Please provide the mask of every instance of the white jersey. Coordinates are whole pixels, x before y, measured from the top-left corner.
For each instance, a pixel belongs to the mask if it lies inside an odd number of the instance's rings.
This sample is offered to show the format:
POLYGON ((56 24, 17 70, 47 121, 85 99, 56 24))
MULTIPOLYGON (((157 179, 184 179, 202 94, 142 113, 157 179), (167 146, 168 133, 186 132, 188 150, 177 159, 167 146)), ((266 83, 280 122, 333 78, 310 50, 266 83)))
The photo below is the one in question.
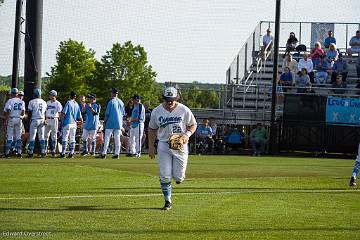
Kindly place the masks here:
POLYGON ((6 103, 4 108, 4 112, 9 112, 9 117, 12 118, 20 118, 22 110, 23 111, 25 111, 25 102, 20 99, 16 97, 9 99, 6 103))
POLYGON ((62 110, 62 106, 60 102, 56 100, 55 101, 50 100, 46 102, 48 103, 47 104, 46 117, 49 118, 58 118, 59 116, 59 112, 63 111, 62 110))
POLYGON ((190 109, 184 105, 179 102, 174 110, 170 112, 166 110, 162 104, 157 107, 152 111, 149 126, 152 129, 157 129, 157 137, 159 141, 166 142, 168 141, 170 135, 175 134, 185 134, 187 130, 187 127, 197 124, 194 116, 190 109))
POLYGON ((34 99, 29 102, 28 109, 32 114, 31 120, 32 119, 43 119, 45 118, 45 114, 47 106, 46 102, 43 99, 37 98, 35 99, 34 99))

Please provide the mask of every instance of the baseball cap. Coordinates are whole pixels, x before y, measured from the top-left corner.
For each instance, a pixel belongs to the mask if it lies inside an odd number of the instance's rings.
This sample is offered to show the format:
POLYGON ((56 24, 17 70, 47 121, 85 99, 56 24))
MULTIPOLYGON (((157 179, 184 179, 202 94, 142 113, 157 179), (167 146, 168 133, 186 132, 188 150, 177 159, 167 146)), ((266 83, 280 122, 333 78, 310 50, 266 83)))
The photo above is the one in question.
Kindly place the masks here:
POLYGON ((40 97, 41 95, 41 89, 37 88, 35 89, 34 90, 34 94, 36 97, 40 97))
POLYGON ((24 96, 24 92, 23 91, 19 91, 18 94, 18 95, 23 96, 24 96))
POLYGON ((77 95, 75 91, 71 91, 70 94, 71 97, 76 97, 77 95))
POLYGON ((271 32, 271 28, 269 28, 268 27, 267 32, 271 32))
POLYGON ((11 90, 11 94, 18 94, 18 92, 19 92, 17 88, 12 88, 11 90))
POLYGON ((117 94, 119 92, 117 88, 112 88, 111 91, 112 93, 117 94))
POLYGON ((49 94, 52 96, 57 96, 57 91, 53 90, 51 90, 49 94))
POLYGON ((164 92, 163 96, 165 99, 166 100, 176 100, 178 95, 177 96, 177 92, 176 88, 172 87, 167 87, 164 92))
POLYGON ((131 98, 135 100, 139 100, 140 98, 141 97, 137 94, 136 94, 131 97, 131 98))
POLYGON ((96 94, 94 93, 90 93, 86 96, 89 98, 96 98, 96 94))

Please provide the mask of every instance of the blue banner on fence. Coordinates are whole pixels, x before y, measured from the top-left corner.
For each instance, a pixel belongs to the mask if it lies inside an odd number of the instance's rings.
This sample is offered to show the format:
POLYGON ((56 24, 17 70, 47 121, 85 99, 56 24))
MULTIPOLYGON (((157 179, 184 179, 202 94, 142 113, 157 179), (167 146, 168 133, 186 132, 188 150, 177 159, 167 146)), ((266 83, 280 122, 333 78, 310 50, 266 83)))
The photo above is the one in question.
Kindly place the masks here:
POLYGON ((327 98, 326 113, 326 123, 329 124, 350 125, 355 126, 359 126, 360 118, 360 99, 356 98, 346 98, 334 97, 330 96, 327 98))

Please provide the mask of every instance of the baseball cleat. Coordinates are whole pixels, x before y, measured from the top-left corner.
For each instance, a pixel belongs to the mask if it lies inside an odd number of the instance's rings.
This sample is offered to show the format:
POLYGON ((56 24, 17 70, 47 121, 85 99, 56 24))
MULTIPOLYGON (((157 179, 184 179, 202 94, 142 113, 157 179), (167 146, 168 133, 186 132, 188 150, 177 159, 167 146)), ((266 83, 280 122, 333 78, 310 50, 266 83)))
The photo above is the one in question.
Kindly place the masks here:
POLYGON ((74 154, 70 154, 72 153, 68 154, 67 158, 74 158, 74 154))
POLYGON ((10 154, 6 154, 2 157, 6 158, 10 158, 10 154))
POLYGON ((181 184, 181 181, 176 181, 176 184, 181 184))
POLYGON ((84 151, 80 154, 83 156, 87 156, 88 154, 88 152, 84 151))
POLYGON ((18 154, 16 154, 17 159, 18 158, 22 158, 22 156, 19 152, 18 154))
POLYGON ((55 157, 56 153, 54 152, 51 153, 52 157, 55 157))
POLYGON ((356 179, 353 177, 351 177, 349 185, 352 186, 356 186, 356 179))
POLYGON ((28 158, 33 158, 33 154, 31 153, 27 153, 29 154, 25 157, 28 158))
POLYGON ((112 159, 119 159, 119 155, 114 155, 113 154, 112 159))
POLYGON ((101 154, 97 156, 95 156, 97 157, 95 158, 106 159, 106 155, 105 154, 101 154))
POLYGON ((163 206, 162 210, 170 210, 172 207, 172 203, 169 201, 165 201, 164 208, 163 206))
POLYGON ((46 157, 46 154, 45 153, 41 153, 40 156, 40 158, 42 158, 46 157))
POLYGON ((65 154, 62 154, 62 153, 57 157, 60 158, 66 158, 65 154))

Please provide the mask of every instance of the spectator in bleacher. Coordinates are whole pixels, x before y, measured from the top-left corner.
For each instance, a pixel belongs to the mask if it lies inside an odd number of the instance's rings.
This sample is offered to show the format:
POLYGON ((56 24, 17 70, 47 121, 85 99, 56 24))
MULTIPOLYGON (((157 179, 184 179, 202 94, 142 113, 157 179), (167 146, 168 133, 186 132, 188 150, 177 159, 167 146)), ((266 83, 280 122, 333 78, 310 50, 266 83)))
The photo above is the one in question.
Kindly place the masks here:
POLYGON ((286 44, 286 50, 284 56, 285 58, 286 54, 290 54, 290 52, 295 50, 296 46, 297 46, 298 40, 295 36, 295 33, 293 32, 291 32, 286 44))
POLYGON ((290 71, 293 75, 293 79, 295 79, 296 74, 298 70, 297 68, 298 64, 296 60, 292 58, 294 57, 289 53, 285 58, 283 62, 282 69, 283 67, 283 72, 284 72, 286 67, 287 67, 291 70, 290 71))
POLYGON ((351 58, 353 53, 354 55, 355 53, 360 54, 360 30, 357 30, 356 33, 356 35, 351 38, 349 44, 352 47, 348 49, 348 54, 351 58))
POLYGON ((310 81, 309 74, 308 76, 306 68, 302 68, 302 70, 298 72, 297 76, 295 80, 295 84, 298 89, 297 88, 297 93, 303 93, 305 92, 305 88, 310 81))
POLYGON ((267 132, 263 126, 262 127, 262 123, 257 123, 256 128, 253 129, 250 134, 250 142, 252 147, 253 155, 254 156, 259 156, 264 152, 265 146, 268 136, 267 132))
POLYGON ((324 46, 327 50, 329 48, 331 44, 335 44, 336 46, 336 40, 334 36, 333 38, 333 33, 330 29, 330 31, 328 31, 328 36, 329 37, 325 38, 324 42, 324 46))
POLYGON ((212 131, 213 138, 216 137, 217 131, 217 124, 214 118, 212 117, 210 117, 209 120, 209 126, 211 127, 212 131))
POLYGON ((214 148, 214 144, 213 133, 212 129, 209 125, 209 121, 208 119, 204 119, 202 125, 199 125, 196 131, 196 135, 197 137, 199 142, 202 141, 206 142, 211 148, 210 151, 213 152, 214 148))
POLYGON ((357 58, 356 64, 357 76, 359 82, 360 76, 360 54, 357 58))
POLYGON ((321 55, 320 58, 320 62, 316 65, 315 70, 316 68, 316 83, 319 84, 323 84, 327 82, 329 66, 328 62, 325 60, 325 56, 323 55, 321 55))
POLYGON ((348 67, 347 62, 343 59, 343 55, 341 53, 338 55, 338 59, 334 62, 332 69, 331 82, 332 84, 335 83, 337 75, 340 74, 342 75, 342 81, 345 82, 346 82, 346 80, 348 72, 348 67))
POLYGON ((280 76, 279 79, 279 83, 280 85, 285 87, 284 91, 286 92, 286 87, 289 87, 294 85, 294 75, 290 72, 290 68, 285 66, 284 71, 280 76))
POLYGON ((314 66, 316 66, 320 60, 320 56, 325 54, 324 50, 321 48, 321 44, 320 42, 316 42, 314 46, 316 46, 311 50, 311 54, 310 55, 313 62, 314 66))
POLYGON ((330 67, 333 67, 334 63, 338 58, 339 53, 336 49, 336 45, 334 43, 330 43, 330 45, 329 49, 326 53, 326 59, 330 65, 330 67))
POLYGON ((335 94, 343 94, 347 91, 345 90, 344 90, 347 86, 345 82, 342 81, 342 75, 340 74, 339 73, 336 77, 336 82, 332 84, 332 88, 335 88, 331 91, 335 94))
POLYGON ((266 54, 265 50, 268 45, 270 46, 268 47, 267 51, 271 51, 272 49, 274 39, 271 33, 271 29, 269 27, 267 30, 267 34, 263 36, 263 46, 261 48, 261 52, 260 54, 263 59, 264 59, 264 58, 266 54))
MULTIPOLYGON (((307 52, 306 51, 303 55, 303 58, 299 60, 298 67, 298 72, 303 70, 301 69, 305 68, 307 71, 307 73, 310 79, 310 82, 313 83, 314 83, 314 78, 313 65, 314 67, 312 60, 309 58, 307 57, 309 56, 307 52)), ((296 77, 295 78, 296 80, 296 77)))

